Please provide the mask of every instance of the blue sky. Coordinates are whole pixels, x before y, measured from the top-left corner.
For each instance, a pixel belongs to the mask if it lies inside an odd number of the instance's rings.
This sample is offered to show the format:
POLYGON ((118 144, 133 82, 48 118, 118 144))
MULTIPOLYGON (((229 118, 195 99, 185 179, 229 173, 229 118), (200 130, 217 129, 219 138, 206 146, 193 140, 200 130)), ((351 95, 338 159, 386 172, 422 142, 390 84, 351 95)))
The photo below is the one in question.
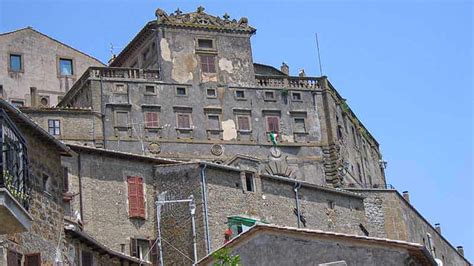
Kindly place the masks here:
POLYGON ((114 45, 117 54, 148 21, 154 19, 155 8, 159 7, 170 13, 178 7, 185 12, 192 11, 202 4, 208 13, 222 15, 226 12, 233 18, 248 17, 251 25, 258 29, 252 40, 254 61, 279 67, 282 61, 286 61, 294 75, 302 67, 308 75, 319 75, 315 38, 316 31, 319 37, 323 71, 369 130, 379 141, 385 159, 388 163, 387 178, 399 191, 410 190, 412 204, 432 223, 441 223, 443 233, 454 246, 463 245, 469 260, 474 261, 473 161, 473 3, 469 1, 302 1, 140 1, 11 1, 0 0, 0 32, 10 31, 21 27, 30 26, 106 62, 110 57, 110 42, 114 45))

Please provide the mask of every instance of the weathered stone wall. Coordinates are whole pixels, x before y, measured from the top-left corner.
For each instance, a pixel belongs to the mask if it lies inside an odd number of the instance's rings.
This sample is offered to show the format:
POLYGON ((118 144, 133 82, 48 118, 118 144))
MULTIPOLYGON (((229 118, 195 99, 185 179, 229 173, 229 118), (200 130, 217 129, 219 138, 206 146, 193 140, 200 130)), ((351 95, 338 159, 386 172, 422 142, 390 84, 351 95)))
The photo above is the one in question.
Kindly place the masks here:
POLYGON ((369 226, 373 231, 381 234, 385 234, 387 238, 394 239, 423 244, 431 251, 433 256, 441 261, 446 265, 470 265, 445 238, 435 230, 431 224, 417 212, 415 208, 409 203, 395 190, 353 190, 361 193, 366 197, 364 204, 367 211, 367 218, 369 226), (433 246, 430 248, 429 239, 431 237, 433 246))
POLYGON ((20 130, 26 139, 30 173, 30 177, 32 184, 31 198, 28 211, 33 219, 31 228, 28 232, 22 233, 4 235, 0 237, 0 241, 6 241, 5 247, 21 254, 29 254, 40 253, 42 262, 42 265, 53 265, 56 252, 56 248, 63 235, 63 213, 62 196, 63 182, 60 155, 57 148, 48 143, 39 140, 35 134, 25 127, 19 126, 20 130), (49 176, 47 193, 43 186, 43 173, 49 176))
MULTIPOLYGON (((294 182, 262 176, 255 179, 255 192, 246 191, 246 185, 241 172, 231 168, 227 170, 208 165, 204 171, 207 191, 209 232, 210 231, 211 250, 215 250, 223 244, 224 238, 224 231, 228 228, 227 217, 235 215, 254 218, 258 220, 281 225, 296 227, 297 223, 295 194, 293 190, 294 182)), ((300 207, 308 228, 348 233, 362 235, 360 224, 366 226, 362 198, 352 194, 329 190, 304 185, 301 189, 300 207), (334 203, 334 209, 329 208, 329 201, 334 203)), ((195 195, 198 205, 197 221, 202 222, 204 218, 201 197, 201 170, 197 164, 186 164, 182 165, 157 167, 155 172, 158 191, 167 191, 168 198, 187 198, 191 194, 195 195)), ((173 205, 163 213, 164 238, 172 239, 172 245, 181 246, 191 252, 191 243, 189 223, 184 231, 180 225, 189 214, 187 207, 173 205)), ((200 247, 205 244, 206 239, 202 237, 205 233, 204 225, 200 224, 198 228, 198 238, 200 247)), ((168 248, 167 252, 172 252, 169 256, 183 258, 168 248)), ((186 259, 178 261, 185 263, 186 259)), ((199 252, 200 257, 204 253, 199 252)))
MULTIPOLYGON (((106 246, 113 250, 120 252, 123 244, 126 253, 130 255, 130 238, 138 237, 146 239, 154 239, 156 226, 152 167, 153 163, 130 159, 125 159, 107 155, 91 153, 79 152, 80 159, 76 158, 63 158, 63 165, 69 167, 70 194, 79 194, 79 182, 81 182, 82 198, 82 220, 85 232, 106 246), (146 219, 130 218, 129 214, 127 176, 138 176, 143 177, 146 212, 146 219), (77 165, 80 160, 80 173, 77 165)), ((80 212, 80 199, 77 195, 71 203, 72 213, 80 212)))
POLYGON ((30 87, 36 87, 38 96, 49 96, 49 105, 54 107, 58 102, 58 97, 64 95, 89 66, 103 66, 103 64, 97 60, 72 48, 42 34, 32 29, 28 28, 0 36, 0 71, 0 85, 3 85, 4 98, 8 100, 23 100, 28 107, 31 103, 30 87), (9 53, 22 55, 23 65, 23 72, 8 72, 9 53), (61 77, 58 70, 59 58, 73 59, 73 76, 61 77))
POLYGON ((54 108, 50 109, 22 108, 21 110, 25 113, 40 126, 48 132, 48 120, 53 119, 60 121, 60 135, 55 137, 63 141, 74 144, 85 144, 93 146, 97 143, 102 143, 102 123, 99 114, 86 109, 82 110, 74 109, 69 110, 65 109, 58 109, 54 108))
MULTIPOLYGON (((410 265, 417 266, 428 265, 424 261, 420 261, 407 250, 402 248, 388 245, 381 245, 362 243, 352 240, 344 240, 328 238, 321 238, 317 239, 307 236, 296 236, 274 233, 270 233, 264 232, 254 236, 250 236, 248 240, 232 249, 232 253, 240 256, 242 265, 346 265, 363 266, 394 265, 410 265)), ((210 263, 201 265, 214 265, 210 263)))

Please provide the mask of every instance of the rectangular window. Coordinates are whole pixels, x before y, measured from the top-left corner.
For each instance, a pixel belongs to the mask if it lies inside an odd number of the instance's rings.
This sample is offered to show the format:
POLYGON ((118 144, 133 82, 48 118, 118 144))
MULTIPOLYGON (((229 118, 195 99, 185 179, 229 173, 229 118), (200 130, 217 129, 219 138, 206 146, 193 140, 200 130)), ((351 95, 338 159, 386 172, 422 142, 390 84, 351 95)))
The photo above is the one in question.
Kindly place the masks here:
POLYGON ((150 241, 145 239, 143 239, 131 238, 131 242, 130 246, 131 250, 131 254, 132 256, 140 259, 146 261, 150 261, 150 241))
POLYGON ((43 191, 47 193, 51 192, 50 191, 50 184, 49 175, 48 175, 44 173, 42 175, 42 179, 43 191))
POLYGON ((59 58, 59 65, 60 75, 65 76, 70 76, 74 74, 73 71, 73 63, 72 59, 59 58))
POLYGON ((253 192, 254 190, 254 177, 253 173, 245 173, 246 190, 250 192, 253 192))
POLYGON ((209 39, 198 39, 198 47, 201 48, 206 49, 210 49, 214 48, 213 45, 213 40, 209 39))
POLYGON ((9 71, 16 72, 20 72, 23 70, 22 59, 21 55, 15 54, 10 54, 9 71))
POLYGON ((24 105, 24 101, 20 100, 11 100, 11 104, 16 107, 23 107, 24 105))
POLYGON ((93 256, 91 252, 83 250, 81 250, 81 266, 93 266, 93 256))
POLYGON ((245 92, 242 90, 238 90, 236 91, 235 92, 235 97, 238 99, 245 99, 245 92))
POLYGON ((212 98, 214 98, 218 95, 216 95, 216 90, 214 89, 207 89, 207 97, 212 98))
POLYGON ((211 55, 200 55, 201 67, 201 71, 204 73, 216 73, 215 60, 215 56, 211 55))
POLYGON ((49 134, 56 136, 59 136, 61 134, 60 125, 60 120, 54 119, 49 119, 48 122, 48 130, 49 134))
POLYGON ((178 113, 177 116, 177 124, 179 129, 191 129, 191 115, 186 113, 178 113))
POLYGON ((63 192, 65 192, 69 191, 69 181, 68 177, 69 175, 69 171, 67 167, 63 167, 63 192))
POLYGON ((237 116, 237 120, 238 130, 243 131, 249 131, 251 130, 250 117, 248 116, 237 116))
POLYGON ((25 257, 25 261, 24 265, 27 266, 41 266, 41 258, 39 253, 35 253, 37 254, 26 254, 25 257))
POLYGON ((302 100, 301 93, 297 92, 293 92, 292 95, 292 100, 295 101, 300 101, 302 100))
POLYGON ((207 116, 208 120, 208 129, 213 130, 220 130, 220 120, 219 115, 209 115, 207 116))
POLYGON ((146 112, 144 113, 145 117, 145 127, 148 128, 158 128, 159 126, 159 113, 157 112, 146 112))
POLYGON ((138 176, 128 176, 127 179, 128 190, 129 212, 129 217, 134 218, 145 218, 145 203, 143 187, 143 178, 138 176))
POLYGON ((150 85, 145 87, 145 92, 146 94, 150 94, 154 95, 156 93, 155 88, 155 86, 152 86, 150 85))
POLYGON ((264 94, 264 99, 268 101, 271 101, 275 100, 275 93, 272 91, 265 91, 264 94))
POLYGON ((176 95, 181 96, 185 96, 187 95, 187 91, 185 87, 177 87, 176 90, 176 95))
POLYGON ((333 201, 328 201, 328 208, 330 209, 334 209, 335 207, 335 202, 333 201))
POLYGON ((115 116, 115 127, 119 127, 124 128, 129 127, 129 113, 126 111, 116 111, 115 116))
POLYGON ((266 117, 267 125, 267 132, 271 132, 278 133, 279 131, 279 117, 275 116, 268 116, 266 117))
POLYGON ((303 118, 294 118, 294 132, 299 133, 306 133, 305 123, 305 119, 303 118))

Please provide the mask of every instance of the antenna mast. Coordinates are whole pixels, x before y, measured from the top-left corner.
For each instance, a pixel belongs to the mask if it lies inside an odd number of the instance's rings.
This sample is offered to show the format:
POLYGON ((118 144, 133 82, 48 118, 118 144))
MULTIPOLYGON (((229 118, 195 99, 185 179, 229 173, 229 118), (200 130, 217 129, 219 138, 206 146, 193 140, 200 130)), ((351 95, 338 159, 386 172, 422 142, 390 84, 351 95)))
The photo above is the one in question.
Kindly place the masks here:
POLYGON ((318 38, 318 34, 316 32, 315 35, 317 47, 318 60, 319 64, 320 72, 320 76, 323 76, 322 66, 320 54, 319 42, 318 38))

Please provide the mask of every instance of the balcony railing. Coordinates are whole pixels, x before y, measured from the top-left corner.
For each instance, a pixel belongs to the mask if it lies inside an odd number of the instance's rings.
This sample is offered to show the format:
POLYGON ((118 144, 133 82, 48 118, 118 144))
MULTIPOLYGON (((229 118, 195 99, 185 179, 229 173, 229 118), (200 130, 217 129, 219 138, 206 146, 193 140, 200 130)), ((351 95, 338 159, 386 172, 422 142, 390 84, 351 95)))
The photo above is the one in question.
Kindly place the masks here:
POLYGON ((319 82, 320 78, 316 77, 301 77, 279 76, 268 76, 256 75, 256 80, 257 86, 261 87, 282 88, 291 88, 312 89, 316 89, 320 88, 319 82))
POLYGON ((355 188, 374 189, 381 189, 394 190, 395 188, 393 185, 389 184, 380 184, 362 183, 363 184, 359 183, 356 184, 354 183, 343 184, 343 188, 355 188))
POLYGON ((90 77, 97 78, 112 78, 135 79, 141 79, 156 80, 160 78, 159 71, 157 70, 130 68, 103 67, 90 67, 88 70, 90 77))
POLYGON ((28 211, 31 187, 29 177, 28 164, 26 142, 14 124, 9 119, 4 110, 0 110, 0 124, 1 128, 0 135, 0 144, 2 148, 2 154, 0 157, 0 188, 6 188, 13 197, 28 211))

